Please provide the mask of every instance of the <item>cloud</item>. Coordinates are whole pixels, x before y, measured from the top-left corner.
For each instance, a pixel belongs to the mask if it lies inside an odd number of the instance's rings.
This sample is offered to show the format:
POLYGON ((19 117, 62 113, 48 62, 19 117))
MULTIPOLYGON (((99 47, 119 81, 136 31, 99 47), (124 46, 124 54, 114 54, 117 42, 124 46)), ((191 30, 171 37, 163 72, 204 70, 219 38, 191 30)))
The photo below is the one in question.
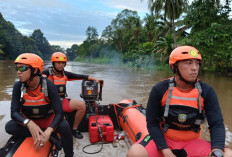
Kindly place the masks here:
POLYGON ((112 8, 123 9, 128 9, 139 12, 148 12, 148 9, 147 0, 142 0, 144 1, 138 0, 109 0, 111 1, 107 0, 98 0, 101 1, 103 3, 107 4, 108 6, 112 8))
POLYGON ((61 41, 63 40, 57 41, 54 40, 49 42, 51 43, 49 44, 54 45, 58 45, 64 48, 69 48, 74 44, 80 45, 83 41, 82 40, 80 41, 67 41, 65 40, 61 41))
POLYGON ((36 29, 40 29, 44 34, 50 43, 60 43, 60 45, 68 45, 71 43, 78 43, 86 39, 85 32, 88 26, 92 26, 97 28, 98 34, 101 35, 102 31, 111 23, 112 19, 116 18, 116 15, 124 9, 128 9, 132 10, 137 11, 139 16, 143 18, 145 14, 149 12, 148 9, 147 0, 82 0, 1 0, 0 7, 0 11, 5 19, 12 22, 19 31, 24 35, 29 36, 36 29), (63 42, 67 42, 67 44, 62 44, 63 42))
POLYGON ((133 10, 141 10, 145 11, 144 7, 140 7, 144 4, 139 1, 139 0, 135 2, 134 0, 95 0, 94 2, 91 0, 77 0, 79 1, 71 0, 7 0, 1 0, 0 6, 0 10, 4 17, 7 21, 11 21, 20 32, 24 35, 28 36, 36 29, 40 29, 44 34, 50 43, 60 43, 57 41, 70 43, 83 41, 86 37, 85 32, 88 26, 92 26, 97 28, 99 34, 100 36, 105 27, 109 25, 111 22, 121 10, 127 8, 133 10))

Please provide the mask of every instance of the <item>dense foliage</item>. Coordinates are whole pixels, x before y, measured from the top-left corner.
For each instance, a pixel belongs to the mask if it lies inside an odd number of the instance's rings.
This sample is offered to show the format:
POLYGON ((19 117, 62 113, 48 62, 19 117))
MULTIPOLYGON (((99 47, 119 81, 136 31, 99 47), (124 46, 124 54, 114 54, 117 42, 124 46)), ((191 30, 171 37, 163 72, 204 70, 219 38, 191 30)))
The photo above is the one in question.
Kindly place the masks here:
POLYGON ((103 31, 100 37, 96 28, 90 25, 86 30, 86 38, 81 45, 74 44, 72 47, 65 50, 57 45, 51 46, 39 29, 34 31, 30 37, 23 36, 15 29, 13 24, 4 20, 0 13, 0 59, 14 59, 19 53, 26 52, 34 52, 46 59, 50 56, 52 52, 59 51, 66 52, 69 59, 84 60, 98 61, 104 63, 121 63, 140 68, 154 67, 154 64, 162 66, 168 64, 168 57, 171 51, 178 45, 190 45, 196 47, 201 53, 203 57, 203 61, 204 69, 210 71, 216 71, 225 72, 232 71, 232 37, 231 0, 224 0, 223 2, 219 0, 194 0, 190 6, 187 0, 148 0, 149 13, 142 20, 136 11, 125 9, 120 12, 103 31))
MULTIPOLYGON (((136 11, 126 9, 119 13, 105 29, 100 38, 92 38, 87 33, 87 39, 79 47, 77 51, 77 55, 79 58, 91 58, 104 57, 112 60, 114 56, 122 62, 130 65, 134 67, 144 67, 156 65, 167 65, 170 52, 178 45, 190 45, 196 47, 201 52, 203 59, 204 70, 225 72, 232 71, 232 21, 229 15, 231 12, 231 0, 225 0, 223 3, 218 0, 196 0, 189 6, 186 0, 171 1, 163 0, 148 0, 149 4, 150 14, 147 14, 144 19, 140 19, 136 11)), ((88 31, 96 34, 96 28, 92 27, 88 31)))
POLYGON ((33 53, 37 54, 43 58, 43 59, 48 60, 50 59, 52 52, 59 51, 65 52, 64 51, 61 47, 57 45, 52 45, 52 47, 44 36, 40 29, 34 30, 34 31, 29 37, 25 36, 22 35, 14 26, 11 22, 6 21, 0 13, 0 59, 12 59, 14 60, 19 54, 24 53, 33 53))

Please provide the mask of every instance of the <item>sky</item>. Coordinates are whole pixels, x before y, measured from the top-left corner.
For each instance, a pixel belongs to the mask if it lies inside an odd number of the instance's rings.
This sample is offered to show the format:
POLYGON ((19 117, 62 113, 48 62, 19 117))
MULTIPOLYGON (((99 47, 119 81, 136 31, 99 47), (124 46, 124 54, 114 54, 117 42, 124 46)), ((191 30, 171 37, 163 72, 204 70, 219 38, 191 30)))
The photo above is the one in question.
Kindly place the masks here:
POLYGON ((28 36, 32 34, 35 29, 40 29, 44 35, 51 45, 59 45, 64 48, 70 48, 74 44, 80 44, 87 38, 85 33, 88 26, 92 26, 96 28, 100 36, 105 27, 111 24, 112 19, 115 19, 118 13, 119 13, 124 9, 128 9, 139 12, 137 13, 142 19, 148 11, 148 7, 147 0, 81 0, 0 0, 0 11, 5 19, 13 23, 17 30, 18 30, 24 35, 28 36))

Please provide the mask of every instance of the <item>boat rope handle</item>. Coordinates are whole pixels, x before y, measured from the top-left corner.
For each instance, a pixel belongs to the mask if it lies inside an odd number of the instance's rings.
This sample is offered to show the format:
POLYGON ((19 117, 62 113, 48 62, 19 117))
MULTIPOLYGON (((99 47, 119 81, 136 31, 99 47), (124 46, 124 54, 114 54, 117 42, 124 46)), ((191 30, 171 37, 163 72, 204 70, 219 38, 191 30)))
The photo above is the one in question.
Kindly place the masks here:
POLYGON ((123 107, 118 104, 110 104, 108 105, 113 105, 114 106, 114 110, 117 121, 117 123, 120 129, 121 129, 119 122, 119 118, 117 114, 116 106, 120 108, 127 109, 132 108, 141 107, 142 105, 142 104, 130 106, 128 107, 123 107))
POLYGON ((113 105, 118 107, 126 109, 126 108, 130 109, 128 108, 134 108, 142 106, 142 104, 129 106, 130 107, 123 107, 118 104, 110 104, 108 105, 113 105))

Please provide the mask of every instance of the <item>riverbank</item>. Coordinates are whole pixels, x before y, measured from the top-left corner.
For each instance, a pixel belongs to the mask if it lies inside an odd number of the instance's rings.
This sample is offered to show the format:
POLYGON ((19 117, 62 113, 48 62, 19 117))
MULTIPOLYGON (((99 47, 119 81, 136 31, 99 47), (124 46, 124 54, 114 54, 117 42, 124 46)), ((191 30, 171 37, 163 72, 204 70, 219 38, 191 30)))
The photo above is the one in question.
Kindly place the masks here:
POLYGON ((78 58, 78 57, 74 59, 76 60, 74 61, 84 63, 89 63, 105 65, 113 65, 121 67, 126 67, 130 69, 147 70, 153 70, 166 71, 170 70, 169 66, 167 65, 163 65, 147 64, 139 64, 135 62, 124 62, 120 59, 110 58, 78 58))
MULTIPOLYGON (((130 69, 147 70, 167 71, 170 71, 170 68, 168 64, 149 64, 143 63, 145 64, 139 64, 135 62, 123 62, 121 59, 117 58, 77 58, 79 57, 75 58, 75 61, 83 63, 101 64, 102 65, 106 64, 107 65, 113 65, 121 67, 126 67, 130 69)), ((218 75, 218 74, 230 77, 232 77, 232 67, 230 68, 226 68, 219 70, 221 68, 217 68, 212 66, 208 66, 202 65, 200 69, 200 74, 213 74, 218 75)))

